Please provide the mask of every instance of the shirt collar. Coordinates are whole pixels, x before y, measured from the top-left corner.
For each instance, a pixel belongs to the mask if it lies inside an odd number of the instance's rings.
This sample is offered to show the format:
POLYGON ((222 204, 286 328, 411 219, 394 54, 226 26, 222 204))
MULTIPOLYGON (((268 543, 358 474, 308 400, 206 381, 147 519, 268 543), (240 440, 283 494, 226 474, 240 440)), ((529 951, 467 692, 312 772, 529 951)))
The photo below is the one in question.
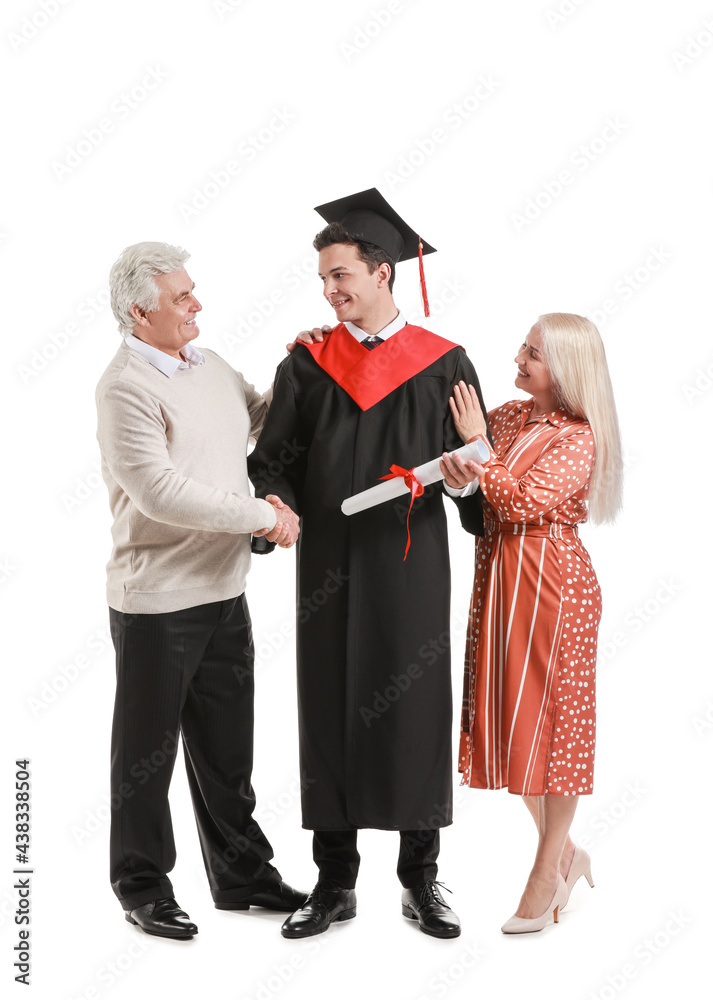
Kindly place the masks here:
MULTIPOLYGON (((381 331, 377 335, 384 341, 407 325, 408 321, 398 312, 397 317, 381 331)), ((369 337, 374 335, 365 333, 363 330, 353 323, 349 322, 345 322, 345 326, 349 332, 357 341, 361 342, 369 337)))
MULTIPOLYGON (((558 407, 532 418, 534 422, 547 422, 556 427, 562 426, 561 425, 574 419, 573 415, 567 411, 564 407, 558 407)), ((524 400, 519 403, 521 414, 524 414, 523 423, 527 421, 530 413, 534 406, 534 399, 524 400)))
POLYGON ((180 360, 144 342, 130 333, 125 339, 127 346, 136 351, 167 377, 172 377, 176 370, 188 369, 201 364, 205 361, 204 355, 189 343, 181 349, 185 360, 180 360))

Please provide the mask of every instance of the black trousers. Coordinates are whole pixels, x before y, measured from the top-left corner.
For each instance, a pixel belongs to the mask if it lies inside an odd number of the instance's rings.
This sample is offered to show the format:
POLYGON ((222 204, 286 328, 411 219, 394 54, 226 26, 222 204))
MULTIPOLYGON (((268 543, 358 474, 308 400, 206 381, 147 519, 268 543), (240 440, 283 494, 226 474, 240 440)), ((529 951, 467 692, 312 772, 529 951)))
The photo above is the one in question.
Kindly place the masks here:
MULTIPOLYGON (((354 888, 357 880, 360 858, 357 848, 357 829, 333 831, 313 831, 313 856, 319 870, 319 879, 334 879, 345 888, 354 888)), ((439 829, 425 829, 417 831, 400 831, 400 846, 397 864, 397 874, 403 888, 410 888, 437 877, 437 859, 440 847, 439 829)))
POLYGON ((185 763, 210 890, 216 902, 236 902, 281 876, 270 863, 274 851, 252 816, 256 801, 251 783, 253 740, 254 660, 251 625, 245 596, 162 614, 129 614, 110 609, 111 634, 115 646, 117 682, 111 745, 111 816, 110 859, 112 888, 126 911, 174 892, 168 874, 176 862, 168 793, 181 732, 185 763))

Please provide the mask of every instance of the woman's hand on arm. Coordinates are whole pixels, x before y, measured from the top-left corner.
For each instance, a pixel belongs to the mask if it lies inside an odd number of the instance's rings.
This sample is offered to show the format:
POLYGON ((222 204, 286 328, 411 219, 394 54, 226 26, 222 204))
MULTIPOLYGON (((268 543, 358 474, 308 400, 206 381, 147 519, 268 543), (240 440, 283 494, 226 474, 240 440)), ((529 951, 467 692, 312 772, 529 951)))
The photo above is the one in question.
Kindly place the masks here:
POLYGON ((474 437, 480 434, 487 438, 487 424, 479 402, 475 388, 462 380, 454 386, 453 396, 449 400, 450 406, 456 429, 462 441, 466 443, 474 437))

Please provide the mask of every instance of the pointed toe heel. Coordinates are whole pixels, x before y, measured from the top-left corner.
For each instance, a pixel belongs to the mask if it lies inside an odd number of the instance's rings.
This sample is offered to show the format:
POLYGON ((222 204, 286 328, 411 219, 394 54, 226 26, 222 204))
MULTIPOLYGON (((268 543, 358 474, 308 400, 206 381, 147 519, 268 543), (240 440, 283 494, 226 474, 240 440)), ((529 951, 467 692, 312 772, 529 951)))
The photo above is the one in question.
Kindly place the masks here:
POLYGON ((559 923, 559 913, 567 897, 567 888, 564 879, 559 875, 558 880, 558 887, 548 907, 538 918, 524 918, 513 916, 500 928, 504 934, 517 934, 537 932, 543 929, 548 924, 551 914, 555 923, 559 923))

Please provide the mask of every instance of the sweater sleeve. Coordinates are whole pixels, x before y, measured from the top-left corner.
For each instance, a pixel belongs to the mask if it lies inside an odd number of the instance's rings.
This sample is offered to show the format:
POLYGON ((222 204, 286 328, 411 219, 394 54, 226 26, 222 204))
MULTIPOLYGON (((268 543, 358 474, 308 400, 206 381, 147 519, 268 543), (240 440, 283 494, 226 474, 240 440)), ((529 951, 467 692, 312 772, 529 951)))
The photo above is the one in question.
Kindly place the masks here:
POLYGON ((491 458, 488 462, 481 483, 483 494, 488 502, 505 520, 525 523, 543 515, 586 488, 590 480, 595 454, 594 439, 588 424, 579 422, 563 435, 551 441, 523 476, 517 479, 491 448, 491 458))
POLYGON ((132 384, 118 380, 108 384, 98 400, 98 438, 103 459, 112 477, 141 513, 152 520, 190 529, 241 534, 274 527, 276 520, 274 508, 266 501, 215 488, 182 475, 174 466, 168 451, 166 428, 160 406, 152 396, 132 384))

